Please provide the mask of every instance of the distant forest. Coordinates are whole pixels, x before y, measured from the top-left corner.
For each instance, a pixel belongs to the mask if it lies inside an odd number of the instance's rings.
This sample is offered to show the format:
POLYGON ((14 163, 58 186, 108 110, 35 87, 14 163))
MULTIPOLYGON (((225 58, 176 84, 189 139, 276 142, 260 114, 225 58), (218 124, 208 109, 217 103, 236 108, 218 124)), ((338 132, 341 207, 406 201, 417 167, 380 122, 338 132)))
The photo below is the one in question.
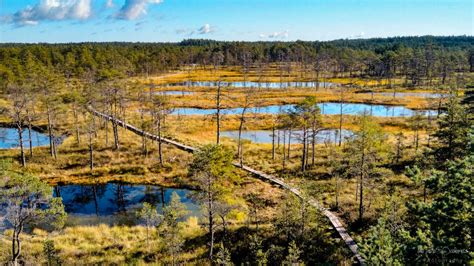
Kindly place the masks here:
POLYGON ((192 64, 198 64, 202 66, 215 66, 219 65, 240 66, 247 69, 275 64, 289 68, 295 63, 305 70, 332 74, 336 77, 345 75, 383 79, 389 79, 398 76, 404 76, 411 83, 407 85, 416 86, 436 78, 443 81, 452 74, 458 72, 474 71, 474 37, 469 36, 436 37, 432 36, 421 36, 327 41, 266 42, 234 42, 207 40, 184 40, 178 43, 128 43, 124 42, 49 44, 0 44, 0 86, 10 82, 21 83, 27 73, 41 68, 40 72, 46 71, 80 78, 93 71, 99 79, 114 76, 123 76, 150 75, 192 64))

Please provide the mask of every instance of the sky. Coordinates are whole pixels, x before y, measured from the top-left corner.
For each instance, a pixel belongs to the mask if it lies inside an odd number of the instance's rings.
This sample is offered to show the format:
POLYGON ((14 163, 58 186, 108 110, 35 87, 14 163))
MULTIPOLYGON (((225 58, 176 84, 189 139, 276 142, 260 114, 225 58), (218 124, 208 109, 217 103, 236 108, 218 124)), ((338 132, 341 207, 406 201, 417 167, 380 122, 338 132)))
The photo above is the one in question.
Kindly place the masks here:
POLYGON ((473 35, 474 23, 474 0, 469 0, 0 0, 0 42, 26 42, 30 43, 43 42, 54 43, 94 41, 175 42, 185 39, 204 39, 250 41, 260 41, 327 40, 401 36, 434 35, 473 35))

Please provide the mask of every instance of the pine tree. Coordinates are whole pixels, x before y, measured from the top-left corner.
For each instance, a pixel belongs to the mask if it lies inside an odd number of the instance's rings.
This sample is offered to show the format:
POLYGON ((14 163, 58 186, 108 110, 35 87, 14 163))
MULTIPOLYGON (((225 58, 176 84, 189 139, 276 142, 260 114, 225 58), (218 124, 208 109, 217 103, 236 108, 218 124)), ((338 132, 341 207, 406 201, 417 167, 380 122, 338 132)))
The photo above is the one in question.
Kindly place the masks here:
POLYGON ((231 256, 230 251, 226 248, 225 247, 222 242, 216 247, 218 248, 218 252, 216 253, 215 260, 215 264, 221 266, 229 266, 233 265, 232 261, 231 260, 231 256))
POLYGON ((143 205, 142 209, 138 210, 136 214, 140 220, 142 220, 145 226, 146 230, 146 241, 147 247, 149 250, 150 246, 149 242, 150 238, 150 229, 153 227, 157 226, 160 222, 162 218, 161 215, 157 213, 156 207, 146 202, 143 205))
POLYGON ((163 215, 162 232, 166 245, 166 249, 172 260, 172 265, 176 265, 177 256, 181 250, 184 243, 183 237, 180 234, 181 226, 179 222, 187 215, 188 211, 186 205, 182 204, 179 195, 175 192, 172 193, 171 201, 168 206, 164 207, 163 211, 163 215))
POLYGON ((232 185, 232 179, 234 178, 232 162, 233 155, 231 151, 219 145, 206 145, 194 154, 193 161, 190 166, 190 172, 199 187, 199 191, 196 198, 201 202, 205 218, 204 226, 207 230, 209 235, 209 259, 213 262, 214 245, 218 214, 218 201, 223 200, 224 196, 229 192, 232 185))
POLYGON ((474 221, 472 210, 474 199, 474 175, 473 171, 474 161, 474 156, 470 156, 461 161, 447 162, 447 171, 435 171, 431 178, 430 187, 434 192, 432 201, 428 203, 417 201, 410 202, 407 206, 409 211, 408 222, 412 226, 403 233, 406 249, 404 250, 407 261, 411 260, 423 264, 429 264, 435 261, 439 264, 444 264, 452 262, 459 265, 468 264, 472 257, 470 254, 471 246, 472 225, 474 221))
POLYGON ((437 145, 434 150, 435 157, 439 165, 444 165, 447 160, 453 160, 463 158, 467 155, 469 150, 468 148, 470 141, 470 134, 472 123, 469 119, 465 106, 461 105, 458 99, 452 96, 447 104, 447 113, 441 115, 438 122, 439 128, 434 135, 437 140, 437 145))
POLYGON ((46 262, 48 266, 59 265, 61 265, 61 260, 58 253, 59 253, 58 250, 56 250, 53 240, 45 240, 43 243, 43 253, 46 258, 46 262))
POLYGON ((402 259, 401 246, 392 235, 390 231, 386 222, 385 218, 381 217, 378 221, 377 224, 369 229, 367 236, 364 237, 360 245, 360 249, 359 250, 361 254, 366 261, 368 265, 402 265, 402 259))
POLYGON ((301 262, 300 257, 302 255, 302 251, 300 249, 297 245, 295 241, 292 241, 289 246, 288 249, 288 254, 285 259, 283 263, 283 265, 296 266, 303 265, 305 264, 301 262))
POLYGON ((346 163, 345 167, 347 176, 356 178, 358 182, 358 186, 356 192, 356 197, 359 203, 359 220, 363 220, 363 215, 365 211, 364 196, 364 187, 365 185, 383 160, 386 152, 387 146, 385 142, 386 137, 379 125, 371 120, 371 118, 365 112, 360 119, 359 124, 360 129, 355 134, 345 147, 346 163))

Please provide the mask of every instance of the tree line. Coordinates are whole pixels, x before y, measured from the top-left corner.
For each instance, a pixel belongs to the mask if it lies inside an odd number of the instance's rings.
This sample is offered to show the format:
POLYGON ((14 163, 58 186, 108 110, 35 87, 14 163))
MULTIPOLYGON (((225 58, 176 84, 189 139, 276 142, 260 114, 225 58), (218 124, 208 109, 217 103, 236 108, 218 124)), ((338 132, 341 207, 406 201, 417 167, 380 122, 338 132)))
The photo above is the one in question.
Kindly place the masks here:
POLYGON ((179 43, 82 43, 60 44, 0 44, 0 68, 1 86, 12 82, 17 83, 27 78, 30 68, 36 65, 49 69, 68 78, 75 77, 82 77, 89 72, 97 72, 99 77, 106 77, 115 74, 125 76, 150 75, 191 64, 198 64, 204 67, 214 65, 242 66, 245 72, 254 67, 263 67, 278 63, 280 71, 291 72, 294 64, 305 71, 314 73, 313 80, 323 73, 337 77, 348 76, 390 80, 395 77, 404 77, 406 86, 431 85, 435 79, 444 85, 457 72, 474 71, 474 60, 473 37, 464 36, 452 37, 425 37, 407 37, 359 40, 342 40, 326 42, 231 42, 204 40, 185 40, 179 43))

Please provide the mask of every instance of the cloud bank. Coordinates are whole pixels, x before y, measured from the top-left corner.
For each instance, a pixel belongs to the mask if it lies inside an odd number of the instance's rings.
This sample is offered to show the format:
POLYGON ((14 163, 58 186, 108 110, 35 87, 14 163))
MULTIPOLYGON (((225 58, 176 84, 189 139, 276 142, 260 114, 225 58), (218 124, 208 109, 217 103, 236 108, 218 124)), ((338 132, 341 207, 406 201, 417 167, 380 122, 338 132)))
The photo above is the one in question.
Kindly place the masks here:
POLYGON ((147 13, 147 8, 149 4, 158 4, 162 3, 162 0, 126 0, 124 4, 121 8, 115 15, 114 17, 118 19, 127 20, 133 20, 138 18, 147 13))
POLYGON ((11 15, 4 17, 3 20, 18 26, 35 25, 42 21, 80 20, 85 20, 91 17, 92 13, 91 4, 91 0, 41 0, 39 3, 33 6, 29 6, 11 15))
MULTIPOLYGON (((35 5, 26 7, 11 14, 1 17, 0 18, 0 22, 11 24, 21 27, 21 26, 36 25, 44 21, 52 21, 75 20, 83 21, 92 17, 93 13, 92 0, 41 0, 35 5)), ((163 0, 125 0, 124 4, 114 13, 109 18, 121 20, 135 20, 147 14, 147 10, 150 5, 163 3, 163 0)), ((104 0, 103 5, 108 9, 115 8, 114 0, 104 0)), ((206 31, 205 27, 203 30, 206 31)), ((96 11, 101 12, 101 10, 96 11)))

